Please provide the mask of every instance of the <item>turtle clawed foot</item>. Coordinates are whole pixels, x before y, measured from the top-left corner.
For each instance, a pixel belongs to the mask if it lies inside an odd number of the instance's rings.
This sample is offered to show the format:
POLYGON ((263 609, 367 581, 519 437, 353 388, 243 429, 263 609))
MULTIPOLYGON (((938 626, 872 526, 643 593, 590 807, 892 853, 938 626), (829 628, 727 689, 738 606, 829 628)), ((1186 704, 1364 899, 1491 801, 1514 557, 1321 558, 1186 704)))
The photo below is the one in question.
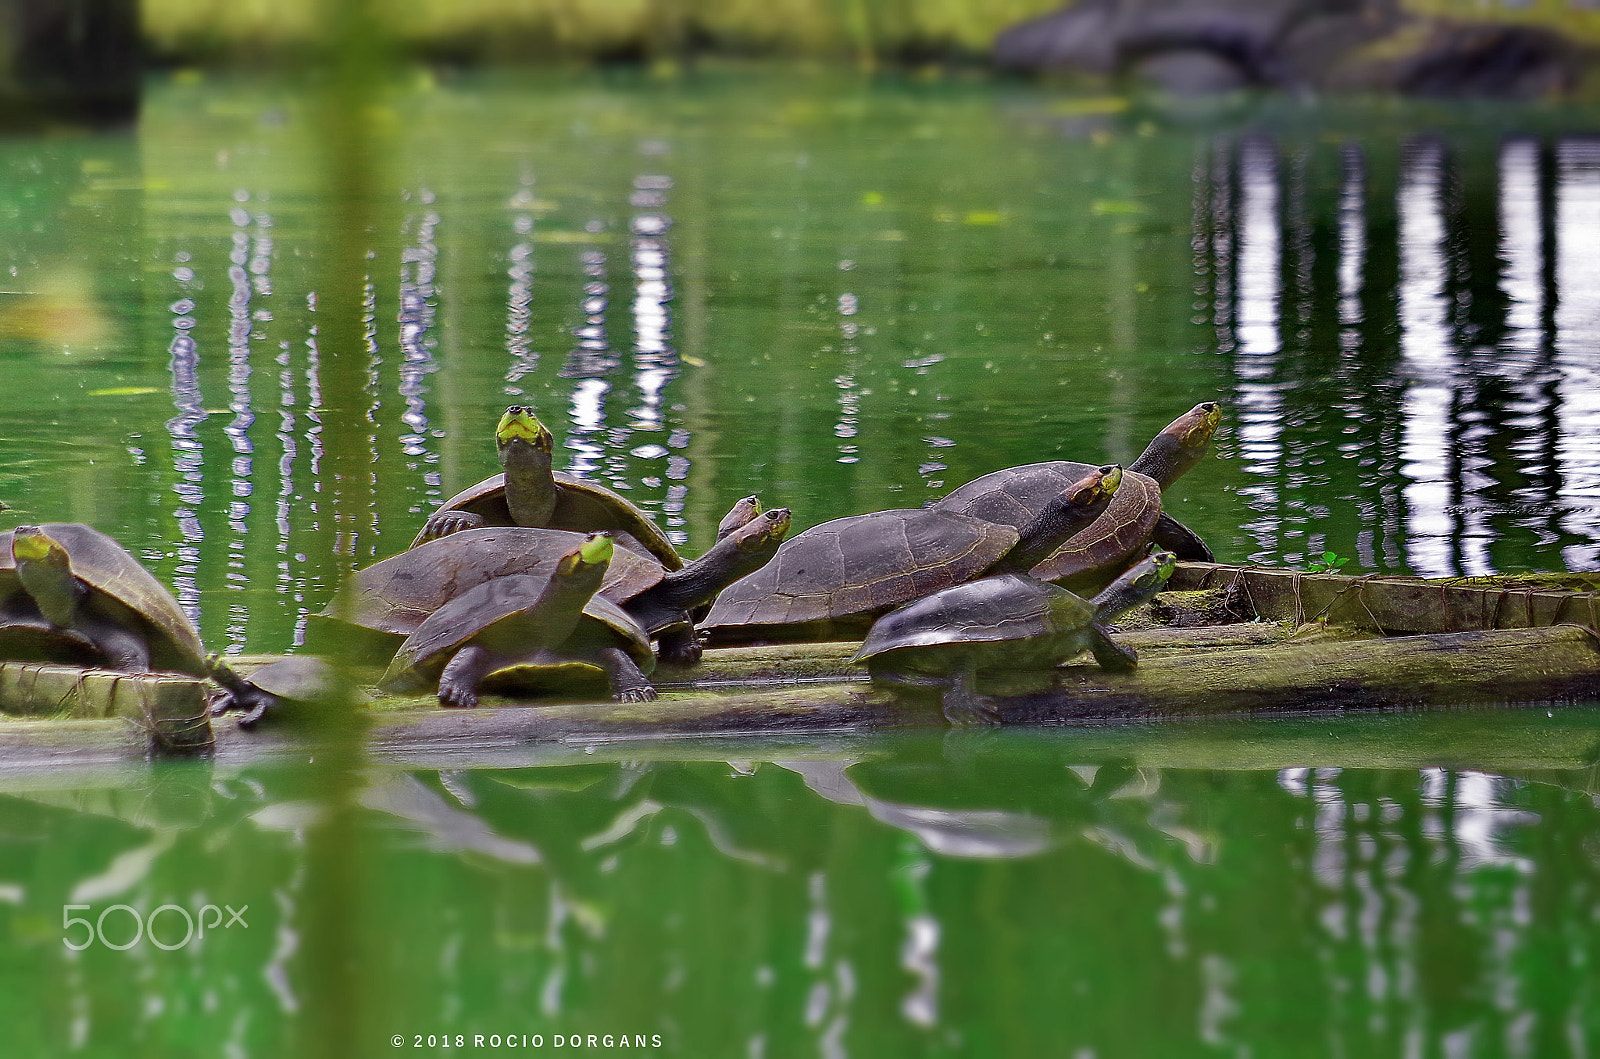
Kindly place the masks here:
POLYGON ((253 728, 266 714, 273 703, 264 700, 259 702, 252 708, 244 712, 237 721, 238 727, 245 729, 253 728))
POLYGON ((652 701, 658 699, 658 694, 654 687, 647 685, 642 687, 633 687, 620 689, 615 692, 614 697, 615 701, 623 703, 652 701))
POLYGON ((969 710, 964 708, 956 709, 946 706, 944 713, 945 718, 952 726, 966 728, 989 728, 998 727, 1003 723, 997 712, 987 708, 981 708, 969 710))
POLYGON ((479 704, 479 698, 474 688, 455 685, 441 682, 438 692, 438 700, 441 706, 449 708, 476 708, 479 704))
POLYGON ((991 728, 1000 726, 1002 722, 1000 715, 983 697, 973 693, 952 690, 944 695, 943 710, 945 718, 952 726, 962 728, 991 728))
POLYGON ((474 513, 453 511, 436 515, 428 519, 416 543, 425 543, 460 531, 482 527, 486 520, 474 513))

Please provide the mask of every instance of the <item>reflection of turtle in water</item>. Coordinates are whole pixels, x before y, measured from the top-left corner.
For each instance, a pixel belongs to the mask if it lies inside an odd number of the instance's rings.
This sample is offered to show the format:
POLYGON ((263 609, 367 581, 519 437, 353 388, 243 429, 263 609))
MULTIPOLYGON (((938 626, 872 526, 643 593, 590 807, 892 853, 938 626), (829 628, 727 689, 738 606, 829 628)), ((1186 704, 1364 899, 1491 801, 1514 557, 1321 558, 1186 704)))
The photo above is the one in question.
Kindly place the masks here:
POLYGON ((684 563, 660 529, 634 504, 609 488, 553 470, 553 435, 527 407, 509 406, 497 425, 495 437, 503 473, 492 476, 452 496, 427 519, 412 546, 467 529, 497 526, 552 528, 584 533, 602 530, 615 530, 618 544, 653 555, 668 571, 679 569, 684 563))
POLYGON ((763 638, 812 639, 864 632, 874 618, 917 597, 985 574, 1027 571, 1103 513, 1114 501, 1123 472, 1118 466, 1084 469, 1078 480, 1066 484, 1019 529, 962 513, 930 509, 892 509, 834 520, 809 528, 781 546, 770 563, 726 589, 718 598, 705 623, 715 639, 735 641, 763 638))
POLYGON ((653 664, 648 640, 639 625, 608 603, 587 619, 583 618, 614 554, 611 535, 597 532, 559 558, 546 576, 514 575, 491 579, 441 606, 404 641, 379 684, 389 691, 414 692, 436 685, 442 706, 475 707, 480 682, 508 668, 543 664, 552 648, 562 653, 582 620, 604 627, 619 642, 594 646, 593 652, 573 647, 611 675, 618 697, 629 700, 655 697, 637 663, 638 654, 653 664))
POLYGON ((169 591, 113 539, 86 525, 75 523, 45 523, 0 534, 0 657, 97 665, 130 672, 175 671, 200 676, 206 671, 198 633, 169 591))
MULTIPOLYGON (((1205 401, 1164 428, 1125 473, 1116 494, 1105 513, 1027 571, 1036 577, 1084 594, 1097 592, 1140 557, 1151 541, 1185 561, 1212 561, 1212 553, 1198 536, 1163 511, 1162 491, 1200 461, 1222 417, 1219 404, 1205 401)), ((1066 460, 1007 467, 966 483, 929 507, 934 510, 957 512, 1008 526, 1025 526, 1060 492, 1093 468, 1066 460)))
POLYGON ((1112 640, 1104 626, 1152 597, 1170 577, 1176 563, 1173 554, 1162 551, 1142 560, 1090 601, 1031 576, 1001 575, 966 583, 933 594, 891 612, 876 623, 852 661, 867 663, 874 682, 896 685, 943 685, 945 716, 955 724, 993 724, 997 719, 975 690, 975 681, 984 671, 1050 668, 1087 649, 1104 669, 1123 672, 1136 666, 1137 652, 1112 640))
POLYGON ((368 702, 367 696, 346 679, 326 660, 310 655, 296 655, 257 668, 246 678, 236 673, 216 654, 207 657, 210 678, 223 689, 226 695, 211 708, 214 716, 233 710, 243 711, 237 722, 241 728, 251 728, 264 717, 281 711, 324 706, 332 701, 358 705, 368 702))
MULTIPOLYGON (((335 601, 322 615, 352 623, 398 642, 416 631, 423 621, 449 601, 494 578, 518 574, 548 575, 558 560, 584 539, 580 534, 559 530, 506 527, 457 532, 389 558, 356 573, 348 602, 335 601)), ((660 642, 662 660, 688 664, 698 659, 700 651, 687 611, 710 601, 722 587, 768 561, 788 530, 789 511, 781 508, 755 514, 748 504, 743 511, 753 517, 718 541, 706 553, 680 570, 668 571, 652 559, 632 550, 616 548, 597 595, 624 609, 660 642)))

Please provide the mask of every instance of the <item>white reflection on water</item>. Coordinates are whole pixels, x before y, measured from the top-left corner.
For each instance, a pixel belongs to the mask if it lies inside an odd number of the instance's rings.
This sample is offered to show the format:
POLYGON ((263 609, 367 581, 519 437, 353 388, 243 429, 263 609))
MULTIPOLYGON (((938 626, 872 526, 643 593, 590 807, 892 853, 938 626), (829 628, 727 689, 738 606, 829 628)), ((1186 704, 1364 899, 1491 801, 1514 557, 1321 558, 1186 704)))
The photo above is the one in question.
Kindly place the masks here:
MULTIPOLYGON (((1456 387, 1460 380, 1449 318, 1447 240, 1443 210, 1444 148, 1435 141, 1418 141, 1404 152, 1396 204, 1398 219, 1400 352, 1409 381, 1402 401, 1401 472, 1408 481, 1404 487, 1408 561, 1412 570, 1427 577, 1460 574, 1453 548, 1460 528, 1453 512, 1452 463, 1457 457, 1451 433, 1456 413, 1456 387)), ((1491 572, 1477 567, 1467 573, 1491 572)))
MULTIPOLYGON (((1372 179, 1367 148, 1342 147, 1337 195, 1319 205, 1315 158, 1285 166, 1273 141, 1259 137, 1220 146, 1199 178, 1210 186, 1197 200, 1198 272, 1209 272, 1218 348, 1230 357, 1235 380, 1236 436, 1252 519, 1240 528, 1254 543, 1251 561, 1293 560, 1300 519, 1285 512, 1322 513, 1306 499, 1323 476, 1303 473, 1331 459, 1356 461, 1357 493, 1328 498, 1359 511, 1357 554, 1364 567, 1402 566, 1433 577, 1494 573, 1496 538, 1512 526, 1533 543, 1562 547, 1540 566, 1577 569, 1600 564, 1600 258, 1600 140, 1567 138, 1554 144, 1555 166, 1545 165, 1540 141, 1512 137, 1499 150, 1492 197, 1470 183, 1480 171, 1459 166, 1443 139, 1423 138, 1403 144, 1393 194, 1395 230, 1393 248, 1375 237, 1384 230, 1383 178, 1372 179), (1326 341, 1339 351, 1339 440, 1331 453, 1319 409, 1291 397, 1293 391, 1330 384, 1313 366, 1326 341), (1325 295, 1312 284, 1318 209, 1329 211, 1338 257, 1325 295), (1393 323, 1382 316, 1391 291, 1373 287, 1372 268, 1397 264, 1393 323), (1493 231, 1499 268, 1483 274, 1485 256, 1471 251, 1493 231), (1489 230, 1480 204, 1487 199, 1499 213, 1489 230)), ((1323 547, 1315 524, 1307 526, 1307 550, 1323 547)))
POLYGON ((1278 155, 1274 143, 1263 139, 1250 139, 1240 145, 1238 156, 1235 270, 1233 276, 1236 383, 1235 390, 1236 444, 1243 471, 1255 479, 1239 489, 1256 516, 1242 527, 1259 548, 1252 561, 1279 554, 1282 528, 1277 481, 1282 471, 1282 400, 1276 375, 1281 343, 1279 327, 1282 260, 1278 155))
POLYGON ((178 413, 165 424, 171 438, 178 505, 174 511, 182 539, 177 548, 179 561, 174 576, 174 593, 186 615, 198 626, 201 618, 200 593, 196 576, 200 557, 199 542, 205 537, 197 514, 205 505, 203 481, 204 449, 195 430, 207 417, 198 377, 199 358, 197 344, 193 337, 195 304, 189 295, 197 285, 189 251, 177 253, 173 277, 182 296, 172 304, 174 334, 169 345, 169 368, 174 405, 178 413))
MULTIPOLYGON (((271 322, 271 310, 251 308, 254 294, 269 295, 272 250, 271 215, 263 210, 253 214, 247 207, 252 197, 243 189, 236 191, 230 217, 234 227, 229 269, 228 384, 231 419, 224 429, 233 447, 230 484, 232 497, 228 511, 228 527, 226 589, 239 592, 249 588, 245 557, 253 482, 254 446, 250 434, 255 419, 251 396, 251 342, 260 335, 254 330, 257 323, 271 322)), ((249 607, 240 601, 228 604, 228 622, 224 633, 227 653, 238 653, 246 642, 249 607)))
POLYGON ((535 248, 531 238, 535 223, 533 208, 535 203, 532 173, 523 173, 517 190, 508 204, 512 212, 512 229, 521 238, 507 252, 509 285, 506 345, 511 361, 506 376, 505 394, 514 397, 523 396, 522 378, 537 368, 539 356, 530 346, 535 248))
MULTIPOLYGON (((426 397, 428 376, 439 369, 433 353, 438 341, 430 334, 435 313, 435 283, 438 253, 436 233, 442 219, 437 211, 428 208, 420 216, 412 215, 405 222, 406 229, 416 228, 413 243, 402 249, 398 280, 399 307, 397 312, 399 361, 397 391, 404 405, 399 417, 404 429, 399 441, 411 468, 437 463, 437 455, 431 451, 426 397)), ((434 474, 425 479, 425 497, 436 502, 441 498, 441 484, 434 474)), ((416 193, 417 200, 425 206, 432 206, 436 196, 425 188, 416 193)), ((372 324, 376 324, 375 297, 372 324)))
POLYGON ((1595 566, 1600 557, 1600 461, 1600 251, 1600 140, 1573 138, 1558 145, 1558 197, 1556 209, 1556 288, 1560 295, 1555 311, 1555 359, 1559 374, 1557 386, 1560 426, 1556 455, 1563 487, 1562 529, 1586 541, 1563 548, 1562 557, 1571 570, 1595 566))
MULTIPOLYGON (((630 222, 630 263, 634 284, 632 308, 634 322, 633 375, 640 402, 628 410, 629 434, 667 435, 666 400, 668 389, 679 373, 679 360, 671 336, 672 264, 671 246, 667 237, 672 221, 665 211, 673 180, 663 174, 636 175, 628 202, 639 211, 630 222)), ((671 480, 662 506, 664 529, 674 546, 687 543, 683 513, 690 461, 683 454, 673 454, 657 440, 634 446, 632 437, 621 441, 635 459, 655 462, 655 467, 638 465, 642 485, 658 489, 665 479, 671 480)), ((615 476, 625 481, 629 463, 618 459, 613 469, 615 476)))

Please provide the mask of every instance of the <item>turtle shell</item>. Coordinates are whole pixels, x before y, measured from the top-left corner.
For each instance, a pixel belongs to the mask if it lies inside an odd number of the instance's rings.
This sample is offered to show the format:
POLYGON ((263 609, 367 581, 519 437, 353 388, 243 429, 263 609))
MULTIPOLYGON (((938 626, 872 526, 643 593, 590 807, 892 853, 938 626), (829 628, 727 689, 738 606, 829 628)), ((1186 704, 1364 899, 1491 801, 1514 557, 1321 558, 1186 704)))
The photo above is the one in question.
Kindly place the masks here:
MULTIPOLYGON (((204 651, 197 631, 170 591, 114 539, 89 526, 77 523, 44 523, 40 528, 67 550, 74 576, 90 588, 131 613, 127 619, 138 621, 150 647, 152 668, 205 675, 204 651)), ((22 588, 12 553, 13 531, 0 532, 0 599, 7 599, 22 588)))
MULTIPOLYGON (((1030 569, 1029 574, 1087 596, 1107 585, 1138 557, 1162 513, 1160 486, 1152 477, 1125 469, 1119 486, 1106 510, 1093 523, 1069 539, 1048 558, 1030 569)), ((1015 528, 1024 527, 1042 512, 1048 503, 1093 470, 1094 466, 1070 461, 1053 461, 1005 468, 970 481, 930 506, 930 510, 956 512, 1015 528)))
MULTIPOLYGON (((681 569, 683 561, 659 527, 628 499, 605 486, 561 472, 554 472, 559 497, 548 528, 587 533, 602 530, 618 530, 619 542, 627 546, 635 545, 656 558, 668 570, 681 569)), ((499 473, 468 487, 446 501, 438 510, 466 510, 484 517, 490 527, 515 525, 505 498, 505 473, 499 473)))
POLYGON ((485 676, 479 686, 484 690, 506 692, 530 687, 560 687, 590 679, 605 672, 591 652, 613 645, 625 650, 644 674, 650 673, 657 662, 646 631, 624 609, 596 594, 585 606, 577 627, 561 645, 534 651, 526 658, 501 666, 485 676))
POLYGON ((1025 653, 1020 646, 1027 641, 1059 636, 1086 629, 1095 618, 1096 606, 1071 592, 1031 577, 1005 573, 953 586, 912 602, 889 613, 875 623, 852 661, 860 662, 893 651, 967 644, 1019 644, 1018 662, 1025 653))
POLYGON ((527 615, 551 582, 548 575, 511 575, 491 579, 444 603, 407 638, 397 652, 380 684, 406 683, 402 675, 411 675, 431 684, 457 650, 502 620, 515 619, 525 622, 516 632, 519 641, 526 637, 528 652, 555 645, 553 635, 564 639, 579 611, 577 598, 571 598, 570 608, 558 614, 556 607, 545 604, 536 616, 527 615), (542 627, 546 621, 562 624, 559 630, 547 625, 543 638, 527 627, 527 621, 537 621, 542 627))
POLYGON ((250 672, 247 680, 262 690, 283 700, 298 702, 313 702, 336 697, 349 697, 359 704, 368 701, 367 695, 343 679, 335 667, 323 659, 308 655, 296 655, 260 667, 250 672))
POLYGON ((710 629, 744 626, 787 626, 816 622, 860 624, 904 602, 982 574, 1015 546, 1019 538, 1014 528, 953 511, 922 509, 892 509, 838 519, 812 527, 785 542, 765 566, 728 587, 719 595, 703 627, 710 629))
POLYGON ((8 661, 66 664, 93 667, 99 666, 104 659, 91 641, 74 630, 59 628, 38 614, 8 613, 0 616, 0 659, 8 661))
MULTIPOLYGON (((580 545, 587 535, 570 531, 506 526, 461 531, 426 543, 379 562, 355 574, 348 597, 333 601, 320 616, 345 621, 382 633, 406 638, 443 605, 491 579, 520 574, 549 575, 561 557, 580 545)), ((620 548, 615 551, 598 594, 621 603, 659 582, 665 573, 659 562, 620 548)))

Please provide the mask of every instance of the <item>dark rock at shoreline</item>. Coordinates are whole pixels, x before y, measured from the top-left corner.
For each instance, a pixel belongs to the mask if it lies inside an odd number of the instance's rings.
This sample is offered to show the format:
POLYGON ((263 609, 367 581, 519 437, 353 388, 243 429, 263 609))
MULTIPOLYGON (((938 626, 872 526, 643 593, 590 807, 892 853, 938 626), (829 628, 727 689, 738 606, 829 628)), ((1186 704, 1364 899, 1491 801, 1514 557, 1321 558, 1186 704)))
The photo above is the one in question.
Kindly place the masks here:
POLYGON ((992 55, 1001 68, 1026 72, 1067 71, 1152 84, 1177 95, 1260 88, 1299 91, 1385 92, 1432 97, 1540 98, 1572 92, 1593 59, 1593 53, 1556 32, 1539 26, 1427 18, 1403 13, 1392 0, 1083 0, 1077 5, 1018 24, 998 36, 992 55))

